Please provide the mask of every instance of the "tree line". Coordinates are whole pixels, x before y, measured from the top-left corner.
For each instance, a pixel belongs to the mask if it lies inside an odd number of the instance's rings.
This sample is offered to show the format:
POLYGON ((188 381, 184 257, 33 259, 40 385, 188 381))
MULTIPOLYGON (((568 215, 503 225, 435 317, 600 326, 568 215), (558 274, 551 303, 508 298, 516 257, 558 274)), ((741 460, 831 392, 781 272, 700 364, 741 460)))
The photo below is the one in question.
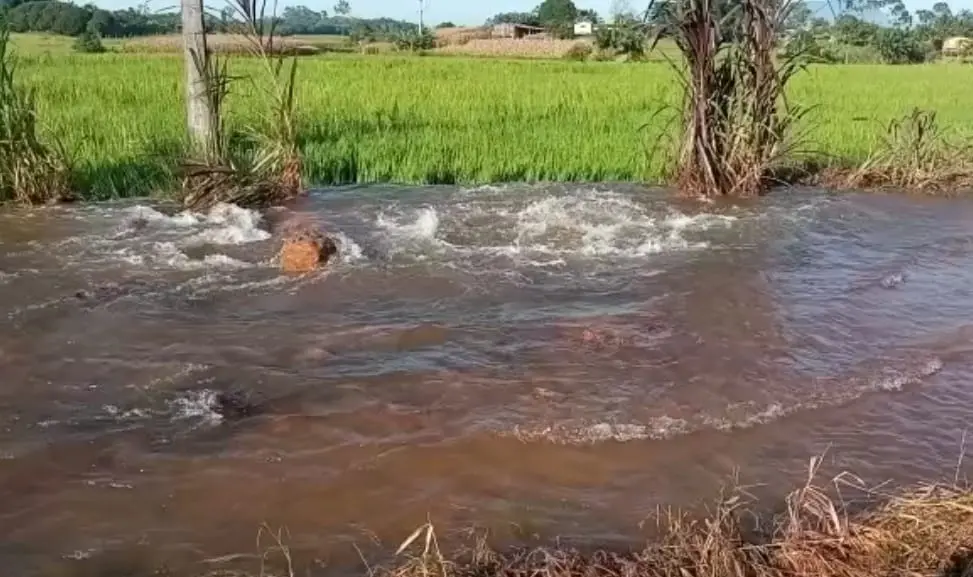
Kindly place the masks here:
MULTIPOLYGON (((792 50, 799 49, 820 61, 847 62, 849 49, 864 49, 873 59, 891 63, 922 62, 938 55, 946 39, 954 37, 973 38, 973 11, 966 9, 954 12, 946 2, 938 2, 928 9, 909 11, 902 0, 826 0, 823 10, 815 14, 805 2, 797 2, 789 13, 783 32, 783 39, 792 50), (873 17, 878 14, 885 16, 885 25, 876 24, 873 17)), ((596 29, 595 45, 599 49, 627 55, 636 59, 643 55, 651 38, 667 34, 677 0, 656 0, 640 11, 633 10, 631 1, 615 0, 612 7, 611 25, 596 29)), ((585 20, 598 24, 603 21, 595 11, 581 9, 571 0, 545 0, 530 12, 507 12, 498 14, 487 20, 486 25, 513 23, 542 27, 557 38, 572 38, 574 23, 585 20)), ((731 20, 741 12, 735 9, 741 0, 719 0, 712 3, 724 34, 731 34, 739 28, 731 20)))
MULTIPOLYGON (((0 14, 11 32, 39 32, 73 36, 91 34, 103 37, 119 38, 176 33, 181 31, 180 14, 173 12, 152 12, 145 6, 112 11, 99 8, 92 4, 80 5, 59 0, 0 0, 0 14)), ((351 16, 351 6, 347 0, 339 0, 330 13, 326 10, 316 11, 301 5, 287 7, 276 19, 277 33, 283 35, 310 34, 348 35, 357 29, 366 28, 378 36, 396 36, 415 30, 416 24, 388 18, 362 19, 351 16)), ((242 23, 235 19, 233 11, 228 7, 217 13, 206 13, 205 26, 208 32, 239 33, 242 23)))
POLYGON ((137 36, 167 33, 179 28, 179 16, 175 14, 153 14, 145 8, 110 11, 98 8, 91 4, 80 6, 72 3, 53 0, 22 2, 15 0, 9 0, 1 7, 3 18, 11 32, 45 32, 73 36, 77 36, 89 30, 102 36, 117 37, 137 36))

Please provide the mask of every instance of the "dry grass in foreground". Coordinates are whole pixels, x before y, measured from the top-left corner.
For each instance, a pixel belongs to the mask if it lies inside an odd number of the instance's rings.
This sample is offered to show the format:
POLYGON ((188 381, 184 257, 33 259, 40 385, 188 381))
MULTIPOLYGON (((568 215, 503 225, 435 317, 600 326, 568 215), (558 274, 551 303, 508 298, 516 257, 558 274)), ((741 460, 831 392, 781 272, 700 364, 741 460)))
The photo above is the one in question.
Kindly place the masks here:
MULTIPOLYGON (((882 504, 866 513, 850 514, 847 505, 835 503, 825 491, 812 483, 819 460, 812 460, 808 484, 786 497, 786 510, 762 537, 752 537, 760 528, 745 522, 748 499, 740 490, 720 500, 707 518, 695 520, 670 511, 657 516, 664 537, 641 551, 623 554, 601 551, 586 555, 574 550, 546 549, 519 550, 501 553, 492 550, 481 540, 455 560, 448 560, 440 551, 431 525, 422 526, 400 546, 399 554, 411 550, 404 562, 395 568, 370 570, 372 577, 720 577, 779 577, 964 576, 973 575, 973 490, 955 485, 923 485, 895 495, 871 495, 882 498, 882 504)), ((836 480, 837 486, 850 480, 845 476, 836 480)))
MULTIPOLYGON (((830 490, 814 484, 821 457, 811 459, 806 484, 784 498, 783 512, 766 525, 752 512, 753 498, 741 487, 721 495, 703 518, 661 509, 655 517, 661 537, 638 552, 599 551, 588 553, 566 548, 522 548, 500 552, 490 548, 484 535, 456 555, 442 553, 432 523, 419 527, 396 550, 397 564, 391 567, 363 567, 368 577, 916 577, 973 577, 973 487, 958 483, 962 456, 952 483, 922 485, 890 493, 879 488, 866 488, 860 479, 844 473, 832 480, 830 490), (851 491, 865 495, 864 503, 850 504, 839 497, 851 491)), ((264 526, 258 536, 260 577, 303 575, 285 542, 285 531, 275 532, 264 526)), ((205 577, 253 577, 245 573, 215 569, 205 577)))

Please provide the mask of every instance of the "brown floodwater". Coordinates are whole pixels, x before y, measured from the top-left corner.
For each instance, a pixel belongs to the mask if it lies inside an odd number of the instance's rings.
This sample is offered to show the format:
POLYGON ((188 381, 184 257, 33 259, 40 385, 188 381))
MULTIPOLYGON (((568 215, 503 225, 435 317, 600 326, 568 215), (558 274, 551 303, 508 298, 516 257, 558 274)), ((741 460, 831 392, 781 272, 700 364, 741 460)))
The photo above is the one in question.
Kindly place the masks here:
POLYGON ((58 566, 62 572, 113 552, 198 570, 200 559, 252 552, 259 525, 286 526, 296 553, 324 573, 360 566, 358 553, 393 548, 428 518, 442 535, 473 526, 488 528, 501 542, 634 543, 645 536, 639 525, 661 505, 692 507, 710 498, 736 473, 761 496, 778 499, 804 479, 810 456, 827 453, 823 475, 849 470, 872 482, 952 477, 973 403, 973 201, 786 190, 747 204, 674 203, 665 192, 601 185, 464 189, 372 187, 326 190, 265 217, 230 206, 200 216, 134 202, 0 212, 0 566, 31 576, 58 566), (295 278, 278 274, 268 223, 293 215, 318 221, 340 238, 341 261, 326 272, 295 278), (228 396, 248 404, 228 414, 219 403, 228 396))

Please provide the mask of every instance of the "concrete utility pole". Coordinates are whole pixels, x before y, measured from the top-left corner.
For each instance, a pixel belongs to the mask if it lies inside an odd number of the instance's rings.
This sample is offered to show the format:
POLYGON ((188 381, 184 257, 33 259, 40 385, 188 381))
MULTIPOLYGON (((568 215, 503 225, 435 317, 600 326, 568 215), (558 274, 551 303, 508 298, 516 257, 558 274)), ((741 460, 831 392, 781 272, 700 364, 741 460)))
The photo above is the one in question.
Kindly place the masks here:
POLYGON ((208 56, 203 17, 203 0, 181 0, 181 14, 187 85, 186 89, 187 107, 187 125, 194 152, 198 154, 208 155, 212 152, 213 132, 212 117, 207 89, 207 83, 202 67, 208 62, 208 56))
POLYGON ((423 33, 424 29, 424 4, 425 4, 424 0, 419 0, 419 31, 420 37, 423 33))

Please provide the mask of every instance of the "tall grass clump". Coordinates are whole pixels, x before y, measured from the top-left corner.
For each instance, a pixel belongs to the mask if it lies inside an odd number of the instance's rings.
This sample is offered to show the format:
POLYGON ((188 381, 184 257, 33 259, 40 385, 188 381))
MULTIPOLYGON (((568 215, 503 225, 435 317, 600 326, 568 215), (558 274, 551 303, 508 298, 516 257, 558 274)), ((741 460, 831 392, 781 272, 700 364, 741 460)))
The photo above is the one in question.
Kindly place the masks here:
POLYGON ((973 189, 973 143, 968 140, 955 142, 948 138, 937 118, 936 112, 914 108, 909 114, 889 121, 877 150, 860 166, 849 173, 842 185, 851 188, 893 188, 920 191, 939 192, 960 189, 973 189))
POLYGON ((34 91, 17 83, 15 58, 10 49, 10 35, 5 25, 0 25, 0 202, 13 201, 27 205, 50 203, 69 197, 68 169, 65 157, 58 148, 53 148, 43 143, 38 133, 37 110, 34 91))
POLYGON ((802 115, 802 111, 787 104, 785 93, 788 83, 804 66, 802 53, 792 53, 777 57, 776 48, 792 6, 791 0, 743 0, 726 10, 722 0, 672 0, 660 12, 667 20, 660 34, 671 35, 684 59, 684 65, 676 65, 683 88, 683 131, 675 178, 680 189, 686 194, 700 196, 753 196, 763 193, 771 184, 774 170, 795 147, 789 139, 794 124, 802 115))
POLYGON ((973 490, 955 483, 922 485, 895 494, 881 494, 863 487, 860 481, 846 475, 836 478, 831 489, 814 485, 814 472, 821 461, 812 459, 808 482, 785 499, 782 512, 767 527, 756 525, 749 506, 754 503, 744 490, 736 489, 723 493, 701 518, 664 509, 655 516, 662 536, 641 550, 629 552, 601 551, 586 553, 560 547, 495 552, 481 538, 455 558, 441 553, 431 525, 426 523, 403 543, 398 553, 407 552, 399 565, 389 569, 371 569, 368 575, 384 577, 792 577, 961 576, 973 574, 973 490), (851 513, 850 506, 834 497, 850 486, 865 492, 870 507, 863 513, 851 513))
POLYGON ((294 92, 297 66, 297 58, 291 58, 288 67, 286 55, 275 49, 277 19, 274 14, 267 14, 267 0, 234 0, 230 5, 243 23, 243 32, 249 54, 258 62, 259 72, 249 77, 256 96, 256 121, 246 127, 242 135, 230 134, 223 117, 223 103, 228 94, 232 78, 227 71, 227 59, 218 59, 207 50, 205 55, 194 56, 195 65, 206 83, 214 133, 211 149, 203 158, 187 162, 183 185, 183 204, 192 210, 200 210, 222 201, 252 207, 269 206, 283 202, 300 194, 302 190, 301 168, 302 164, 297 135, 294 92))

